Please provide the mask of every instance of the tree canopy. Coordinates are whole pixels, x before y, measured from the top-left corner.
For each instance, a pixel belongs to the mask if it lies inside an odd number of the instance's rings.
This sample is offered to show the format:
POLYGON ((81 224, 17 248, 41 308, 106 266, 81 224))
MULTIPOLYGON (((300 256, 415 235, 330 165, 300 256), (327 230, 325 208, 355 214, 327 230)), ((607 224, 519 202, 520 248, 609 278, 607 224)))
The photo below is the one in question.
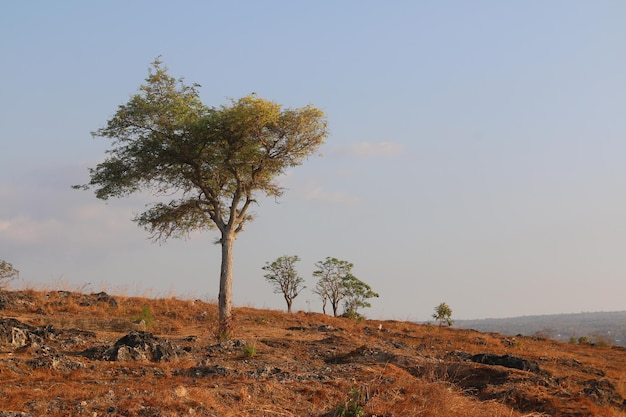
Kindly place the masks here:
POLYGON ((454 322, 451 317, 452 317, 452 310, 444 301, 434 308, 436 309, 431 317, 439 322, 440 328, 444 323, 448 326, 452 326, 454 322))
POLYGON ((360 317, 358 310, 362 308, 368 308, 372 306, 367 300, 371 298, 376 298, 380 295, 372 290, 371 286, 352 275, 348 275, 343 280, 342 284, 344 288, 344 316, 352 318, 356 318, 360 317))
POLYGON ((370 286, 357 278, 352 273, 353 264, 346 261, 331 257, 327 257, 324 261, 320 261, 315 264, 317 269, 313 271, 313 276, 318 278, 315 289, 312 291, 321 297, 323 305, 323 311, 326 315, 326 304, 330 302, 334 316, 338 316, 338 309, 341 301, 344 300, 344 314, 351 317, 358 316, 357 309, 371 306, 367 299, 380 296, 372 291, 370 286))
POLYGON ((4 260, 0 261, 0 290, 6 288, 9 283, 19 277, 19 271, 15 268, 14 268, 12 264, 4 260))
POLYGON ((251 94, 216 108, 207 106, 200 100, 198 84, 186 85, 184 80, 171 77, 159 58, 153 63, 145 82, 126 104, 121 105, 105 126, 91 134, 96 137, 110 139, 112 144, 104 161, 90 170, 90 182, 74 188, 94 188, 97 198, 124 197, 137 192, 148 191, 158 199, 146 210, 132 219, 149 232, 154 240, 164 241, 171 237, 186 237, 190 232, 214 229, 219 231, 222 250, 219 301, 219 327, 221 334, 231 330, 232 286, 232 248, 234 240, 252 218, 249 210, 259 196, 280 196, 283 192, 276 179, 289 168, 299 165, 318 150, 327 134, 327 125, 324 113, 311 105, 293 109, 285 109, 280 105, 251 94))
POLYGON ((302 290, 307 287, 303 286, 304 280, 298 273, 295 267, 295 263, 301 260, 297 255, 289 256, 284 255, 280 257, 270 264, 268 261, 262 269, 268 272, 264 276, 266 280, 274 286, 274 292, 278 294, 282 294, 287 304, 288 312, 291 313, 293 301, 302 290))

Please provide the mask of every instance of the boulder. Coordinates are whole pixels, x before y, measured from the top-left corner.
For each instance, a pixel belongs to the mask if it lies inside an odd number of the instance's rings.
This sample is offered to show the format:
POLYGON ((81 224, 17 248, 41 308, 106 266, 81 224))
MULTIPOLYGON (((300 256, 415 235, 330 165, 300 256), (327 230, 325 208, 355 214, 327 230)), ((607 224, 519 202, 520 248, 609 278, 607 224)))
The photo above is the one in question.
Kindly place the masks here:
POLYGON ((117 300, 113 297, 109 295, 105 292, 98 292, 100 293, 93 294, 93 296, 96 300, 97 302, 106 303, 112 308, 117 308, 118 306, 117 300))
POLYGON ((473 362, 489 365, 493 365, 537 373, 541 372, 540 371, 539 365, 533 361, 511 355, 503 355, 501 356, 493 354, 484 353, 471 356, 469 359, 473 362))
POLYGON ((610 381, 606 379, 591 379, 584 382, 585 387, 582 392, 596 403, 602 406, 618 406, 619 408, 623 408, 624 400, 618 392, 614 384, 610 381))
POLYGON ((16 348, 23 347, 33 343, 41 343, 42 339, 48 335, 50 329, 46 327, 34 327, 21 322, 19 320, 12 318, 4 318, 0 320, 0 344, 9 344, 16 348))
POLYGON ((109 361, 140 361, 163 362, 168 362, 177 358, 178 356, 173 346, 169 341, 155 337, 152 333, 143 331, 133 331, 120 339, 111 347, 104 351, 103 355, 103 359, 109 361))

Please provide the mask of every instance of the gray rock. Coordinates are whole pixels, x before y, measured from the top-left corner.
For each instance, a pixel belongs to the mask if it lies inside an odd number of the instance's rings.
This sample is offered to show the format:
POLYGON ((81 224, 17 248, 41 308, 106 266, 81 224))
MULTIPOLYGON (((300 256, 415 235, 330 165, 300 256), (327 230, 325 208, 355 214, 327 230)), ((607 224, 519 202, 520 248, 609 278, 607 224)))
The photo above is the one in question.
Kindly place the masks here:
POLYGON ((103 353, 102 358, 109 361, 139 361, 168 362, 174 360, 178 357, 177 353, 171 343, 167 340, 155 337, 152 333, 143 331, 133 331, 120 339, 110 348, 103 353))
POLYGON ((537 373, 541 372, 539 366, 536 362, 511 355, 505 355, 499 356, 499 355, 483 353, 474 355, 469 359, 473 362, 489 365, 503 366, 504 367, 537 373))

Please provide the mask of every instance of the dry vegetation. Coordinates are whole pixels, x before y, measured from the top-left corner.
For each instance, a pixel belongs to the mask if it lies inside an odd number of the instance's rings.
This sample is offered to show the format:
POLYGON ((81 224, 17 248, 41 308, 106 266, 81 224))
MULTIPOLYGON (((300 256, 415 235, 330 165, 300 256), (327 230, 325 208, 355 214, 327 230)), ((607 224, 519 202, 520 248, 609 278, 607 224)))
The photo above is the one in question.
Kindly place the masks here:
POLYGON ((217 310, 216 304, 172 298, 154 299, 61 291, 36 291, 0 292, 0 319, 4 322, 5 335, 0 334, 0 415, 65 416, 381 416, 491 416, 623 416, 623 398, 626 388, 626 351, 622 348, 575 345, 523 337, 509 338, 503 336, 394 321, 358 321, 302 312, 293 314, 248 308, 235 308, 236 332, 228 341, 218 341, 215 334, 217 310), (102 357, 102 352, 133 331, 147 331, 172 348, 171 356, 137 359, 102 357), (16 330, 7 330, 10 317, 32 328, 27 340, 16 339, 16 330), (478 362, 478 354, 488 354, 493 360, 509 359, 516 366, 478 362))

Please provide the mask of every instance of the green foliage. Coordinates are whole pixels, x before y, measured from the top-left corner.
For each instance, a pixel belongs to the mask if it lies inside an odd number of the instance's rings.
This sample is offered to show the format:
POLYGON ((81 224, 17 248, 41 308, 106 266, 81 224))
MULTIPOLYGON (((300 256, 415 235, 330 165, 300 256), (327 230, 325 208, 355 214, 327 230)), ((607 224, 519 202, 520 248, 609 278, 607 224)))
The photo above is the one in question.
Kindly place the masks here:
POLYGON ((364 416, 364 406, 367 399, 365 394, 363 394, 358 388, 353 388, 348 395, 348 397, 345 403, 339 407, 338 414, 339 417, 360 417, 364 416))
POLYGON ((183 80, 171 77, 158 57, 139 92, 122 105, 104 127, 94 132, 93 136, 111 140, 112 148, 106 151, 107 158, 90 171, 89 184, 73 186, 79 189, 95 188, 96 197, 105 200, 114 197, 124 197, 137 192, 148 192, 159 199, 133 220, 149 232, 154 240, 164 241, 171 237, 187 237, 191 232, 218 229, 221 235, 218 241, 222 246, 222 262, 220 275, 219 314, 219 331, 230 331, 232 326, 232 242, 253 217, 249 212, 250 206, 257 202, 259 196, 279 196, 283 193, 277 178, 289 168, 299 165, 308 157, 316 153, 328 133, 324 112, 312 106, 290 109, 252 94, 216 108, 207 106, 200 100, 198 84, 186 85, 183 80), (172 198, 167 202, 162 202, 165 197, 172 198))
POLYGON ((253 357, 257 355, 257 349, 255 345, 251 344, 246 344, 242 349, 242 353, 244 357, 249 358, 253 357))
POLYGON ((262 269, 269 272, 263 276, 266 280, 274 286, 274 292, 278 294, 282 294, 287 304, 288 312, 291 313, 293 300, 295 299, 302 289, 307 288, 303 285, 304 279, 299 276, 295 268, 295 263, 301 259, 296 255, 294 256, 282 256, 270 264, 268 261, 262 269))
POLYGON ((143 321, 145 324, 146 328, 149 328, 155 321, 155 319, 151 310, 149 306, 147 305, 143 305, 142 308, 141 313, 131 319, 135 322, 143 321))
POLYGON ((323 312, 326 313, 326 305, 329 301, 332 307, 334 316, 338 316, 338 308, 341 301, 344 300, 344 316, 359 317, 358 309, 372 306, 366 299, 380 296, 372 291, 370 286, 357 278, 351 272, 353 264, 346 261, 331 257, 327 257, 324 261, 320 261, 315 264, 317 269, 313 271, 313 276, 318 278, 317 284, 313 292, 321 296, 323 304, 323 312))
POLYGON ((371 304, 367 300, 375 297, 379 297, 379 294, 373 291, 369 285, 358 279, 354 276, 350 274, 342 278, 342 285, 344 289, 344 315, 357 318, 363 317, 358 313, 358 309, 371 307, 371 304))
POLYGON ((431 317, 439 322, 440 327, 445 324, 448 326, 452 326, 454 322, 451 318, 452 314, 451 308, 445 303, 442 303, 435 307, 435 312, 431 317))
POLYGON ((352 319, 354 320, 361 321, 365 320, 365 316, 355 311, 343 311, 345 312, 341 314, 341 317, 346 318, 352 319))
POLYGON ((0 262, 0 290, 2 290, 8 286, 8 283, 18 278, 19 276, 19 271, 13 267, 13 265, 4 260, 0 262))
POLYGON ((591 346, 595 347, 604 348, 611 347, 612 344, 610 340, 603 336, 597 336, 594 338, 587 336, 581 336, 577 338, 573 335, 569 340, 569 344, 575 344, 591 346))

